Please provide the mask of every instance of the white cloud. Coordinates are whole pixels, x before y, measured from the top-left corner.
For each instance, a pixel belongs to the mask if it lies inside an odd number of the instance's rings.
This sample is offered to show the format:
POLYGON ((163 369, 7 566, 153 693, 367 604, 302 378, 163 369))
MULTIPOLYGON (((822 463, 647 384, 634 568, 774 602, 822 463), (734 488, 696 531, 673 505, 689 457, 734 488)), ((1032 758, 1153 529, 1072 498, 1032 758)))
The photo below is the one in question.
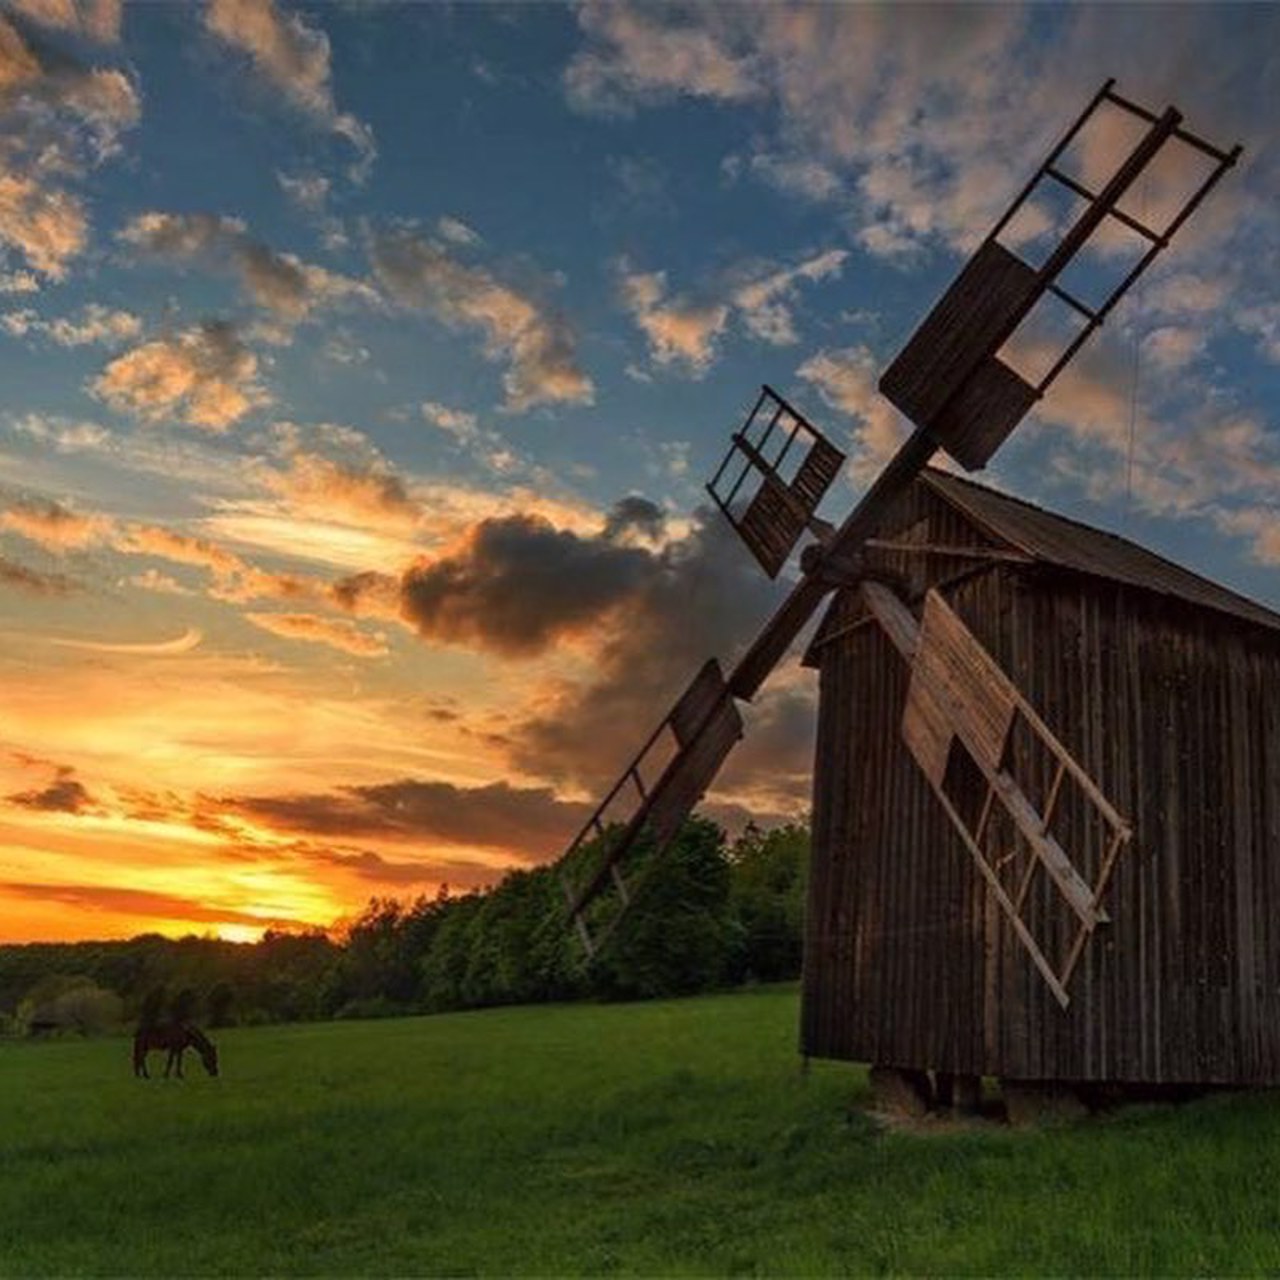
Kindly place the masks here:
POLYGON ((798 341, 793 318, 788 305, 794 298, 800 281, 817 281, 830 277, 838 277, 849 254, 844 250, 833 249, 817 255, 791 268, 779 269, 740 285, 733 294, 733 305, 739 311, 748 330, 755 336, 774 345, 789 345, 798 341))
POLYGON ((437 220, 437 229, 440 235, 449 242, 462 246, 474 246, 482 243, 482 238, 476 231, 463 221, 450 216, 443 216, 437 220))
POLYGON ((39 281, 35 275, 28 271, 17 271, 13 272, 0 272, 0 293, 11 294, 26 294, 39 292, 40 288, 39 281))
POLYGON ((285 195, 300 208, 313 213, 320 213, 325 210, 331 189, 331 180, 323 175, 315 173, 288 174, 277 171, 276 175, 277 181, 285 195))
POLYGON ((745 172, 773 187, 784 195, 797 196, 816 202, 831 201, 844 189, 842 180, 832 167, 811 156, 759 151, 745 159, 738 155, 727 157, 722 163, 722 170, 731 181, 737 181, 745 172))
POLYGON ((721 101, 740 101, 755 96, 760 90, 750 58, 730 50, 717 34, 693 21, 684 25, 664 24, 659 17, 669 12, 618 4, 588 4, 579 9, 579 22, 589 38, 589 47, 575 55, 565 72, 564 81, 570 102, 584 110, 627 113, 635 102, 655 102, 682 95, 706 97, 721 101))

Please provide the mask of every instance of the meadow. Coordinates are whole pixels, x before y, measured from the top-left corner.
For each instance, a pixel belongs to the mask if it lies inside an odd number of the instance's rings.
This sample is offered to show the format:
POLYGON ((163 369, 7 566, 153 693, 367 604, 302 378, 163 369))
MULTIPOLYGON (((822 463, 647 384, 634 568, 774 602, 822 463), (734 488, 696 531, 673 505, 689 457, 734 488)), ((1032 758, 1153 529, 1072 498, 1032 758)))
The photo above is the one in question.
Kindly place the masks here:
POLYGON ((7 1042, 0 1049, 0 1272, 6 1275, 169 1275, 982 1274, 1257 1274, 1280 1269, 1280 1098, 1265 1093, 1214 1098, 1180 1107, 1144 1106, 1041 1131, 925 1123, 917 1133, 883 1128, 867 1114, 866 1072, 849 1064, 815 1063, 803 1074, 795 1050, 797 994, 791 986, 646 1004, 543 1006, 392 1020, 242 1028, 217 1033, 224 1072, 211 1080, 189 1053, 186 1081, 134 1080, 125 1039, 7 1042))

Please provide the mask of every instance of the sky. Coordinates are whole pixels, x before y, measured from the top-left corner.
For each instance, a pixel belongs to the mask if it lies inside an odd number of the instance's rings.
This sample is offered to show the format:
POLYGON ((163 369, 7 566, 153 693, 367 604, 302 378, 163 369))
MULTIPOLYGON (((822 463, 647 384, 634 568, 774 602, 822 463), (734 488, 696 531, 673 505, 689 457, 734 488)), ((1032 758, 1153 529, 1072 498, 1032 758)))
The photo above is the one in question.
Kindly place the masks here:
MULTIPOLYGON (((6 0, 0 19, 0 940, 115 938, 150 931, 255 940, 265 929, 341 926, 371 898, 465 891, 556 856, 707 655, 731 662, 787 588, 763 575, 702 490, 763 382, 778 388, 850 457, 821 511, 838 521, 908 428, 876 391, 877 377, 1058 136, 1107 77, 1148 108, 1181 107, 1189 127, 1219 145, 1244 144, 1243 159, 978 478, 1125 536, 1280 609, 1280 247, 1274 95, 1280 80, 1280 6, 415 5, 214 0, 208 5, 6 0)), ((748 733, 708 796, 707 811, 730 826, 802 817, 808 806, 816 690, 793 652, 747 712, 748 733)), ((1108 117, 1071 157, 1077 176, 1097 179, 1125 131, 1108 117)), ((1155 221, 1180 173, 1143 180, 1129 209, 1155 221)), ((1027 244, 1059 215, 1034 205, 1027 244)), ((1101 242, 1099 272, 1123 254, 1101 242)))

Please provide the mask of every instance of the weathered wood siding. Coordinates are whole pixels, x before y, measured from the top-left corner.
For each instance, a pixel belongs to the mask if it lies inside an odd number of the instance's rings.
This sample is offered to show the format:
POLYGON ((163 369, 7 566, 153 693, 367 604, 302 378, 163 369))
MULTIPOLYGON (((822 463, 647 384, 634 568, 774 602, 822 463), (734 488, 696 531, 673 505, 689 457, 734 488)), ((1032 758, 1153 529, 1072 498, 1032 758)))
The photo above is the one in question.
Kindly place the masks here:
MULTIPOLYGON (((900 739, 908 670, 876 626, 858 626, 857 598, 846 599, 825 626, 814 794, 813 851, 803 994, 802 1047, 809 1055, 1031 1079, 1280 1083, 1280 634, 1116 583, 1045 568, 938 561, 883 552, 881 559, 910 574, 914 591, 932 581, 1135 828, 1132 844, 1119 858, 1106 902, 1113 921, 1095 933, 1071 982, 1071 1006, 1062 1011, 1002 916, 900 739)), ((895 537, 950 546, 982 542, 984 536, 929 494, 917 491, 903 507, 895 537)), ((1071 943, 1071 918, 1042 872, 1034 879, 1027 921, 1055 952, 1071 943)), ((1095 878, 1104 843, 1080 804, 1065 803, 1054 825, 1084 875, 1095 878)), ((1035 798, 1043 797, 1049 773, 1029 742, 1014 738, 1012 759, 1035 798)), ((958 775, 952 782, 962 802, 968 782, 958 775)), ((975 779, 968 803, 980 800, 975 779)))

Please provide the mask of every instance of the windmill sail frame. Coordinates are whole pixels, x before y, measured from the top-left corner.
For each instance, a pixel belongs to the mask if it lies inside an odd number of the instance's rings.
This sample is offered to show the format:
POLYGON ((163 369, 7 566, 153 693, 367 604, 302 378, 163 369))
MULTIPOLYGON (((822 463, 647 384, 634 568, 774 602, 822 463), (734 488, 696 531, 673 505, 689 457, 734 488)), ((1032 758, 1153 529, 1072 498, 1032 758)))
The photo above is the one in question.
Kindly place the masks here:
POLYGON ((824 536, 833 527, 815 518, 816 507, 838 475, 846 457, 809 420, 768 385, 764 385, 741 430, 733 434, 730 450, 705 488, 732 527, 737 531, 770 578, 776 578, 806 528, 824 536), (782 469, 797 444, 800 460, 790 481, 786 479, 782 469), (752 478, 757 485, 745 508, 738 507, 739 496, 752 478), (724 493, 720 491, 721 482, 729 483, 724 493))
POLYGON ((1159 117, 1116 93, 1109 79, 1035 172, 881 378, 879 391, 919 427, 926 427, 949 454, 969 471, 982 468, 1003 442, 1241 154, 1240 145, 1227 152, 1182 128, 1183 115, 1171 106, 1159 117), (1211 157, 1215 164, 1199 186, 1191 191, 1163 231, 1152 228, 1119 208, 1119 202, 1170 141, 1211 157), (1101 107, 1108 104, 1148 124, 1147 130, 1097 193, 1062 170, 1057 162, 1101 107), (1149 243, 1145 253, 1097 307, 1088 305, 1060 284, 1061 277, 1108 218, 1117 221, 1149 243), (1086 207, 1037 269, 997 239, 1045 181, 1056 183, 1086 201, 1086 207), (1083 325, 1038 380, 1030 382, 996 355, 1046 294, 1056 297, 1083 319, 1083 325))
POLYGON ((1110 922, 1102 903, 1117 857, 1131 841, 1133 829, 934 588, 926 592, 920 624, 894 594, 878 582, 863 583, 862 599, 912 671, 902 723, 902 738, 1024 947, 1063 1008, 1070 1004, 1068 985, 1088 939, 1099 925, 1110 922), (1053 819, 1068 780, 1080 790, 1084 802, 1096 813, 1106 831, 1105 850, 1096 883, 1089 884, 1052 832, 1053 819), (1071 941, 1056 965, 1023 916, 1035 872, 1043 867, 1077 922, 1071 941), (1015 719, 1022 721, 1056 763, 1044 804, 1037 808, 1014 776, 1007 756, 1015 719), (984 843, 996 802, 1008 813, 1029 853, 1016 887, 1007 885, 984 843), (950 755, 959 742, 986 781, 985 795, 976 822, 966 820, 944 786, 950 755))

